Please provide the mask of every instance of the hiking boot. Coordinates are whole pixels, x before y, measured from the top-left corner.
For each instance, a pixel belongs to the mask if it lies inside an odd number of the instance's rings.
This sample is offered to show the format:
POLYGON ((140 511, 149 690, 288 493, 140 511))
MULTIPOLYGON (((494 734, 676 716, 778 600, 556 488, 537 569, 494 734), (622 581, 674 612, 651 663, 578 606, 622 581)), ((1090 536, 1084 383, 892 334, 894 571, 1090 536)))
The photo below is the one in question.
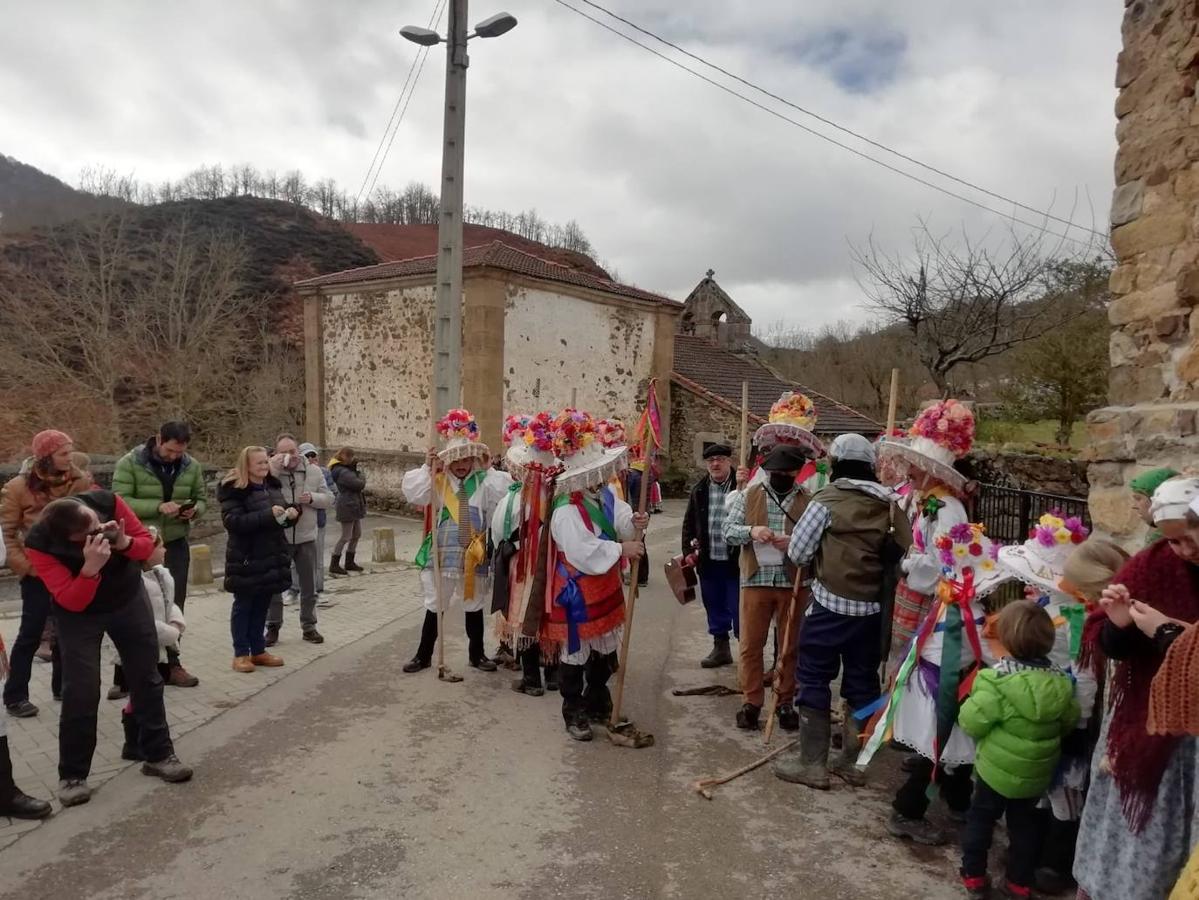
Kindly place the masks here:
POLYGON ((232 665, 232 670, 239 673, 248 674, 256 671, 256 667, 249 656, 240 656, 234 658, 232 665))
POLYGON ((142 774, 159 778, 168 783, 178 783, 190 780, 193 775, 193 769, 183 764, 173 753, 164 759, 156 762, 145 762, 142 767, 142 774))
POLYGON ((851 786, 860 787, 866 784, 865 772, 856 765, 861 748, 860 723, 847 709, 841 724, 841 749, 829 764, 829 770, 851 786))
POLYGON ((65 807, 80 805, 89 802, 91 795, 91 790, 86 779, 79 778, 61 779, 58 794, 58 798, 61 804, 65 807))
POLYGON ((343 576, 348 574, 347 570, 341 565, 341 559, 340 554, 332 556, 331 564, 327 573, 331 576, 343 576))
POLYGON ((348 573, 359 573, 366 570, 355 563, 355 553, 346 552, 344 570, 348 573))
POLYGON ((431 667, 431 660, 423 659, 419 657, 415 657, 402 666, 402 672, 409 674, 415 673, 431 667))
POLYGON ((715 668, 731 665, 734 661, 730 649, 730 642, 727 637, 721 638, 715 637, 712 651, 700 663, 701 667, 706 669, 715 668))
POLYGON ((482 656, 469 662, 470 666, 484 672, 494 672, 499 669, 495 662, 485 656, 482 656))
POLYGON ((253 655, 249 657, 249 661, 255 666, 266 667, 280 667, 284 665, 284 661, 281 657, 268 653, 264 652, 262 653, 253 655))
POLYGON ((789 732, 794 732, 798 730, 800 726, 799 715, 791 703, 781 703, 777 710, 777 715, 779 727, 783 730, 789 732))
POLYGON ((121 759, 129 761, 144 761, 144 757, 141 753, 139 743, 140 731, 135 716, 131 713, 122 711, 122 723, 124 735, 124 741, 121 753, 121 759))
POLYGON ((8 715, 19 718, 25 718, 34 717, 39 714, 39 708, 26 699, 7 705, 8 715))
POLYGON ((528 682, 523 678, 513 679, 512 686, 513 691, 525 694, 532 697, 540 697, 544 695, 545 691, 541 685, 534 683, 528 682))
POLYGON ((501 643, 495 655, 492 659, 497 665, 512 670, 518 669, 519 665, 517 658, 506 644, 501 643))
POLYGON ((828 790, 830 785, 827 764, 830 729, 829 712, 803 707, 800 716, 800 741, 798 749, 793 749, 779 758, 773 765, 773 772, 779 779, 792 783, 801 784, 819 790, 828 790))
POLYGON ((309 629, 311 630, 304 631, 302 637, 304 641, 316 644, 323 644, 325 639, 316 629, 309 629))
POLYGON ((739 729, 748 730, 758 730, 761 707, 746 702, 738 711, 735 718, 736 725, 739 729))
POLYGON ((272 647, 278 643, 280 630, 280 626, 275 624, 267 624, 264 635, 264 643, 266 647, 272 647))
POLYGON ((199 678, 189 673, 181 664, 170 665, 167 684, 172 686, 184 688, 195 687, 199 685, 199 678))
POLYGON ((574 740, 582 742, 587 742, 592 741, 594 736, 591 727, 590 722, 585 719, 578 719, 565 726, 570 737, 574 740))
POLYGON ((974 877, 962 876, 961 878, 968 900, 987 900, 991 896, 990 889, 991 887, 989 878, 985 876, 978 876, 974 877))
POLYGON ((915 819, 905 817, 894 811, 887 824, 888 832, 895 837, 910 839, 917 843, 929 846, 941 846, 947 841, 942 831, 923 818, 915 819))
POLYGON ((52 808, 49 802, 28 796, 18 788, 14 787, 7 802, 0 803, 0 817, 28 820, 36 820, 46 818, 51 814, 52 808))

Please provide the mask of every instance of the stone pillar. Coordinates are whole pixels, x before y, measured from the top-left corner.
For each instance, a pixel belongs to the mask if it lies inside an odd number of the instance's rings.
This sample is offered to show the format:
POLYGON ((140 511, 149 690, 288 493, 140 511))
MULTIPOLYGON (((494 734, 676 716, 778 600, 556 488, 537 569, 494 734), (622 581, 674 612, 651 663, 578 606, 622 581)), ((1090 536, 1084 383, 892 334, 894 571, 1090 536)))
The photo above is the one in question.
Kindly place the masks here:
POLYGON ((504 382, 504 329, 507 284, 493 272, 468 277, 466 284, 463 326, 462 392, 464 405, 473 413, 479 426, 481 439, 496 453, 502 450, 504 382))
POLYGON ((1196 413, 1199 409, 1199 224, 1195 216, 1199 193, 1199 110, 1194 92, 1199 74, 1199 10, 1193 0, 1125 0, 1123 43, 1116 70, 1118 150, 1115 163, 1116 185, 1111 212, 1111 241, 1119 263, 1112 273, 1110 407, 1094 412, 1088 419, 1090 445, 1088 449, 1091 513, 1099 530, 1134 544, 1142 529, 1129 508, 1128 480, 1140 469, 1167 464, 1180 469, 1199 458, 1196 413))

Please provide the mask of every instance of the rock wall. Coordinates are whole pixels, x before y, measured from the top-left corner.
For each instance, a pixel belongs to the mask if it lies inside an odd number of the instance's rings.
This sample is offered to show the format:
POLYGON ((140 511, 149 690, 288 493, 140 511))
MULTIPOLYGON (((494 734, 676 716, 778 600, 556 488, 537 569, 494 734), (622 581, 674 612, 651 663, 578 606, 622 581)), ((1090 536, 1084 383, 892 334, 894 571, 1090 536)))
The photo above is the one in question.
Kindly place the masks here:
MULTIPOLYGON (((677 384, 670 384, 671 403, 669 455, 662 477, 663 492, 668 496, 681 496, 705 471, 702 456, 704 444, 722 442, 729 443, 737 454, 740 431, 740 411, 730 410, 709 398, 703 397, 677 384)), ((751 422, 750 437, 757 423, 751 422)))
POLYGON ((1133 544, 1142 528, 1129 507, 1128 480, 1140 470, 1159 465, 1182 467, 1194 459, 1199 446, 1196 423, 1199 400, 1199 224, 1195 216, 1199 193, 1199 113, 1194 92, 1199 75, 1199 6, 1192 0, 1124 0, 1123 45, 1116 68, 1118 150, 1115 163, 1116 184, 1111 213, 1111 241, 1119 262, 1112 275, 1109 314, 1112 325, 1109 406, 1088 417, 1091 513, 1099 530, 1133 544))
POLYGON ((981 450, 975 450, 966 459, 963 467, 974 480, 1067 497, 1086 497, 1088 493, 1087 463, 1079 460, 1022 453, 981 450))

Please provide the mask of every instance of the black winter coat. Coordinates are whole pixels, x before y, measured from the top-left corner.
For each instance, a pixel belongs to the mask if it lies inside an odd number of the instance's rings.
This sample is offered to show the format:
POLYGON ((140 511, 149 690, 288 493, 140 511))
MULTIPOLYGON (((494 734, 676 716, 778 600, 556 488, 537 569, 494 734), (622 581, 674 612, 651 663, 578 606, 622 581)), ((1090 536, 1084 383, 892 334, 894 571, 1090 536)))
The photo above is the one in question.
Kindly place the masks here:
MULTIPOLYGON (((684 556, 692 552, 691 543, 693 539, 699 542, 699 563, 711 565, 709 525, 709 496, 710 476, 704 475, 690 492, 682 526, 682 548, 684 556)), ((729 545, 728 549, 729 565, 735 569, 739 557, 740 547, 729 545)))
POLYGON ((217 497, 221 510, 222 523, 228 533, 224 585, 226 591, 238 594, 276 594, 287 590, 291 583, 291 557, 284 527, 280 526, 272 514, 272 505, 285 506, 279 481, 272 476, 268 476, 262 486, 239 488, 231 483, 223 483, 218 487, 217 497))
POLYGON ((367 479, 359 470, 357 463, 349 464, 338 462, 330 468, 332 478, 338 490, 335 506, 336 520, 340 523, 350 523, 366 518, 367 510, 364 494, 367 479))

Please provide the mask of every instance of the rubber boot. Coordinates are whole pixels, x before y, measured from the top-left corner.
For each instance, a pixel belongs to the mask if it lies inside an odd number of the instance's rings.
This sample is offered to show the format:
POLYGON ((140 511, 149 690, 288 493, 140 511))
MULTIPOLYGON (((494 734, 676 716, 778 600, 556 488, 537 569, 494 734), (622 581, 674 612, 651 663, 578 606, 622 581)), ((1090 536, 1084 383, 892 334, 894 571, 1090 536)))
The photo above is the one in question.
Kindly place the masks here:
POLYGON ((137 723, 136 718, 132 712, 122 711, 122 723, 124 734, 124 742, 121 753, 121 759, 132 761, 144 761, 140 748, 140 730, 137 723))
POLYGON ((713 648, 709 655, 702 660, 700 666, 705 669, 722 667, 733 664, 729 638, 725 637, 713 637, 713 648))
POLYGON ((829 712, 802 707, 800 711, 800 747, 790 751, 779 758, 773 765, 774 774, 782 780, 822 790, 829 790, 828 757, 831 726, 829 712))
POLYGON ((341 554, 334 554, 331 559, 329 571, 329 576, 341 576, 349 574, 341 564, 341 554))
POLYGON ((0 817, 35 820, 47 817, 51 812, 51 806, 48 802, 36 799, 27 795, 16 786, 13 779, 12 764, 7 737, 0 737, 0 817))
POLYGON ((866 785, 865 772, 855 764, 861 749, 861 725, 847 708, 842 723, 842 746, 840 751, 834 756, 829 765, 828 770, 852 786, 859 787, 866 785))
POLYGON ((437 636, 438 618, 436 613, 426 610, 419 646, 414 657, 401 668, 403 672, 411 674, 430 667, 437 636))
POLYGON ((489 672, 497 672, 498 666, 484 654, 484 616, 482 610, 465 613, 465 629, 468 640, 468 657, 470 666, 479 670, 489 672))
POLYGON ((365 571, 362 567, 357 565, 355 559, 355 552, 351 552, 347 551, 345 555, 345 563, 344 568, 347 573, 357 573, 365 571))

